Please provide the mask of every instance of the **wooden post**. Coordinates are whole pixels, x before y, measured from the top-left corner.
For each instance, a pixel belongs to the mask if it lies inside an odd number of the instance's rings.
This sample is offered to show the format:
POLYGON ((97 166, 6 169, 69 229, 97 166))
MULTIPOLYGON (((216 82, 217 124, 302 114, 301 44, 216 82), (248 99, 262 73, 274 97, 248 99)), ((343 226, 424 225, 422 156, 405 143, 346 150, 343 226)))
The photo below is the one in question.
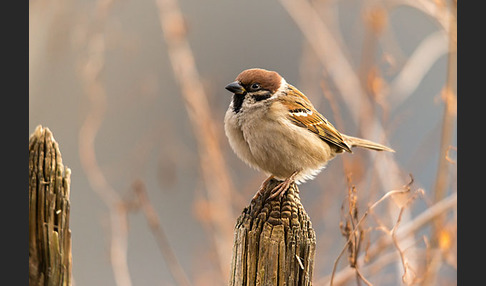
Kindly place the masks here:
POLYGON ((312 276, 313 272, 316 241, 315 234, 311 222, 300 201, 299 192, 297 185, 293 183, 281 200, 278 197, 268 201, 269 192, 278 184, 277 180, 271 180, 263 194, 251 202, 249 207, 245 208, 237 221, 235 228, 234 242, 229 286, 274 285, 312 285, 312 276))
POLYGON ((69 221, 70 205, 69 201, 70 183, 70 169, 63 166, 61 155, 58 146, 49 129, 38 126, 29 139, 29 286, 46 285, 59 285, 66 286, 71 285, 71 233, 69 227, 69 221))

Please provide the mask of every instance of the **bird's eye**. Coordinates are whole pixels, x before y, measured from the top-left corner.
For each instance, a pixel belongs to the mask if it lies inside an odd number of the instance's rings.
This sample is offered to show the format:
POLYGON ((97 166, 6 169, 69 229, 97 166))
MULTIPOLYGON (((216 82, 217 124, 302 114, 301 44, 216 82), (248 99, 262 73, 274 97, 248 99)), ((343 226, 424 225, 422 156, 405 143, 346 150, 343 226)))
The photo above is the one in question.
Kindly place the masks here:
POLYGON ((251 85, 251 89, 253 90, 257 90, 260 89, 261 85, 260 87, 260 84, 256 83, 254 83, 251 85))

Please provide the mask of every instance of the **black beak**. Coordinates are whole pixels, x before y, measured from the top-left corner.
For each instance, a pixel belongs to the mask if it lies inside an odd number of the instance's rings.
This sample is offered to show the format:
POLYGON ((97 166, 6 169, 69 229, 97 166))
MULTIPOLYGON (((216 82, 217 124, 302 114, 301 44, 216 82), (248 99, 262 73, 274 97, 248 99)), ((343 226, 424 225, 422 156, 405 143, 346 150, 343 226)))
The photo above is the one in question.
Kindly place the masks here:
POLYGON ((231 92, 238 95, 244 94, 246 91, 241 84, 237 81, 236 81, 227 85, 225 88, 226 89, 231 92))

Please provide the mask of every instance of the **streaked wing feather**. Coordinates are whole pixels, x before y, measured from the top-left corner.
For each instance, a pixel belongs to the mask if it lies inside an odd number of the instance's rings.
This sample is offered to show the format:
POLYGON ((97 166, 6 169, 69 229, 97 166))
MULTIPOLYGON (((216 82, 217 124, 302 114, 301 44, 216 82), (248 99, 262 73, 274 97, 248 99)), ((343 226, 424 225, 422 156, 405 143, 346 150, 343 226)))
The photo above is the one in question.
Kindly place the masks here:
POLYGON ((317 112, 313 106, 308 103, 308 99, 299 91, 295 88, 292 87, 288 95, 295 95, 294 101, 286 101, 285 104, 289 111, 289 119, 296 125, 300 127, 306 128, 310 131, 318 135, 322 139, 339 147, 349 152, 352 152, 349 145, 345 141, 343 137, 329 121, 323 116, 317 112))

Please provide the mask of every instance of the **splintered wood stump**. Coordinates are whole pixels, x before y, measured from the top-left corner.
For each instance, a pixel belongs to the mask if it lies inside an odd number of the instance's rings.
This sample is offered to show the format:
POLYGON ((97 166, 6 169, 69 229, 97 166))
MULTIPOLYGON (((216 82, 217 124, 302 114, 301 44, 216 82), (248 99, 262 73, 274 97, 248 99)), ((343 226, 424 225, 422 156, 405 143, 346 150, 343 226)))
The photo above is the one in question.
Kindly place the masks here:
POLYGON ((49 129, 38 126, 29 139, 29 286, 46 285, 60 285, 64 286, 71 285, 71 233, 69 226, 70 205, 69 201, 70 183, 70 169, 63 166, 61 155, 58 145, 49 129))
POLYGON ((275 180, 271 180, 263 194, 251 202, 249 206, 245 208, 236 223, 229 285, 233 286, 268 285, 312 285, 312 276, 313 272, 316 241, 315 234, 311 222, 300 201, 299 192, 296 184, 292 184, 282 199, 276 198, 267 201, 270 191, 279 183, 275 180))

